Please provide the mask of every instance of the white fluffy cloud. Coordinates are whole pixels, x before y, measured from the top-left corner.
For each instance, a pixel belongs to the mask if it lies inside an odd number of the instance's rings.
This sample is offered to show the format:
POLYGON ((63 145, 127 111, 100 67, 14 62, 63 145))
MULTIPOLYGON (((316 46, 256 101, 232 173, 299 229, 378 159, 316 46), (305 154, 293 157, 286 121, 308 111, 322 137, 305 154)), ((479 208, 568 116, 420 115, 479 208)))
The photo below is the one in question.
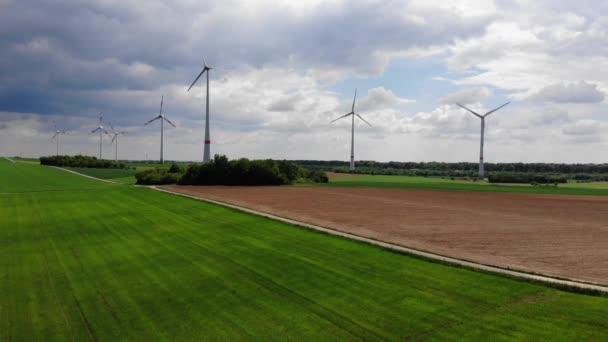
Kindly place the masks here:
POLYGON ((493 95, 493 92, 489 89, 485 87, 476 87, 472 88, 468 88, 454 93, 449 94, 441 99, 441 104, 455 104, 459 103, 462 104, 479 103, 493 95))
POLYGON ((569 83, 567 84, 561 83, 550 85, 541 89, 528 98, 531 100, 543 101, 561 103, 593 103, 602 102, 605 97, 604 93, 598 90, 597 85, 582 81, 577 83, 569 83))
POLYGON ((4 154, 43 155, 55 152, 50 137, 53 119, 72 132, 64 141, 65 153, 96 153, 95 137, 86 136, 99 113, 131 133, 122 142, 124 158, 152 158, 158 154, 158 127, 140 126, 157 113, 161 94, 165 94, 165 112, 178 127, 166 130, 168 158, 200 160, 204 122, 204 83, 197 85, 189 94, 184 91, 200 69, 202 55, 225 70, 212 70, 210 95, 213 151, 235 157, 346 159, 350 140, 350 121, 329 122, 350 110, 353 88, 359 87, 357 109, 374 127, 356 121, 358 159, 392 160, 475 160, 480 120, 453 105, 460 102, 482 112, 509 100, 514 102, 488 120, 488 161, 606 161, 596 150, 608 147, 601 133, 607 123, 605 94, 608 89, 608 5, 590 0, 580 2, 460 0, 440 3, 420 0, 384 1, 235 1, 117 2, 113 1, 57 2, 33 1, 0 1, 0 27, 2 31, 0 67, 0 143, 4 154), (417 62, 436 60, 433 87, 425 83, 424 68, 413 67, 398 75, 386 75, 395 61, 417 62))

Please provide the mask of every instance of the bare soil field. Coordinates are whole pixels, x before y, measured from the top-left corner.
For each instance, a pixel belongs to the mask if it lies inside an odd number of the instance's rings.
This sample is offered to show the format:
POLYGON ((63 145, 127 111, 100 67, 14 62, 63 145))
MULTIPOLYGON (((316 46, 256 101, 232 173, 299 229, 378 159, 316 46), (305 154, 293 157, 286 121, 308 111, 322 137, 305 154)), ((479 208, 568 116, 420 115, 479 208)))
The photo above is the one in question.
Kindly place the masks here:
POLYGON ((358 188, 300 187, 247 187, 163 186, 168 190, 229 203, 305 222, 429 252, 489 265, 608 285, 608 197, 440 191, 358 188))

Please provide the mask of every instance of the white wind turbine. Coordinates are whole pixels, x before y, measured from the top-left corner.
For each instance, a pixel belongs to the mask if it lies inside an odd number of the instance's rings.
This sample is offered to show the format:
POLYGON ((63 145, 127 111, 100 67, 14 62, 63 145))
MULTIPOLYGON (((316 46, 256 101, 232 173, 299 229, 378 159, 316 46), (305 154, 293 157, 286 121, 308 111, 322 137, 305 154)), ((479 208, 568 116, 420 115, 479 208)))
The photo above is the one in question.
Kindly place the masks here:
POLYGON ((65 135, 67 132, 64 130, 59 130, 57 127, 56 123, 54 121, 54 128, 55 130, 54 135, 53 135, 51 140, 56 140, 56 155, 59 156, 60 144, 60 138, 59 140, 60 135, 65 135))
POLYGON ((209 116, 209 70, 216 69, 207 65, 205 60, 203 56, 203 69, 190 86, 187 91, 187 93, 207 70, 206 81, 206 109, 205 130, 204 151, 203 158, 203 162, 205 163, 210 161, 210 147, 211 143, 210 139, 209 116))
POLYGON ((355 93, 351 110, 352 111, 348 113, 330 122, 332 122, 332 123, 340 119, 344 118, 348 116, 352 116, 351 127, 351 145, 350 166, 350 170, 354 170, 355 168, 354 155, 354 126, 355 128, 354 121, 355 123, 354 117, 356 116, 367 124, 371 127, 372 125, 364 119, 357 113, 355 113, 355 104, 357 92, 357 89, 355 89, 355 93))
POLYGON ((509 104, 511 102, 508 102, 482 115, 477 113, 466 107, 457 103, 457 105, 473 114, 481 119, 481 123, 480 146, 480 155, 479 164, 478 179, 482 180, 485 178, 484 163, 484 147, 485 125, 485 118, 503 107, 509 104))
POLYGON ((147 125, 152 122, 160 119, 161 125, 161 135, 160 156, 160 163, 163 164, 164 162, 163 155, 164 125, 164 121, 167 121, 171 126, 176 127, 171 121, 162 114, 164 96, 161 96, 160 112, 158 116, 150 120, 143 125, 147 125))
POLYGON ((118 153, 118 148, 119 136, 122 135, 129 133, 125 131, 116 131, 113 125, 110 125, 112 131, 112 135, 113 137, 111 143, 114 143, 115 141, 115 161, 116 163, 118 161, 117 157, 118 153))
POLYGON ((103 115, 100 115, 99 120, 99 125, 96 129, 92 130, 89 134, 93 134, 94 133, 99 132, 99 158, 101 161, 102 157, 102 134, 104 133, 109 136, 109 133, 104 129, 103 124, 103 115))

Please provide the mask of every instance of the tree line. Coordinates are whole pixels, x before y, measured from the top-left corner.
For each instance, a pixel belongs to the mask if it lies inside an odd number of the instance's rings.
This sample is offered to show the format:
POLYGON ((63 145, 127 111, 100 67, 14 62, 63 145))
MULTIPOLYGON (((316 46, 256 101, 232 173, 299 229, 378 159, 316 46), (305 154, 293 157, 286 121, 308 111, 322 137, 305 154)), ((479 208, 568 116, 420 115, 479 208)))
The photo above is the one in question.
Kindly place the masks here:
POLYGON ((488 181, 492 183, 510 183, 527 184, 525 183, 534 184, 558 184, 567 183, 568 179, 562 175, 557 175, 534 173, 525 173, 503 172, 493 172, 488 175, 488 181))
POLYGON ((245 158, 230 160, 225 156, 216 154, 209 163, 188 165, 185 169, 175 164, 168 169, 157 168, 143 171, 136 174, 137 184, 165 184, 176 183, 184 185, 281 185, 299 183, 327 183, 328 179, 324 172, 317 170, 308 170, 286 160, 279 161, 269 160, 250 160, 245 158))
POLYGON ((63 167, 90 168, 104 168, 123 169, 127 169, 130 167, 126 164, 121 162, 117 163, 113 161, 105 160, 100 160, 95 157, 79 155, 73 156, 62 155, 64 156, 56 156, 40 157, 40 164, 45 165, 63 167))
MULTIPOLYGON (((543 163, 484 163, 486 172, 517 172, 540 173, 578 174, 587 174, 591 173, 600 174, 608 174, 608 163, 598 164, 589 163, 585 164, 543 163)), ((397 162, 393 161, 387 162, 365 161, 358 161, 357 168, 362 168, 374 169, 378 171, 385 170, 420 170, 452 172, 477 172, 479 165, 478 163, 464 162, 397 162)), ((329 170, 336 168, 348 168, 349 163, 344 161, 300 160, 293 160, 293 162, 301 166, 311 168, 329 170)))

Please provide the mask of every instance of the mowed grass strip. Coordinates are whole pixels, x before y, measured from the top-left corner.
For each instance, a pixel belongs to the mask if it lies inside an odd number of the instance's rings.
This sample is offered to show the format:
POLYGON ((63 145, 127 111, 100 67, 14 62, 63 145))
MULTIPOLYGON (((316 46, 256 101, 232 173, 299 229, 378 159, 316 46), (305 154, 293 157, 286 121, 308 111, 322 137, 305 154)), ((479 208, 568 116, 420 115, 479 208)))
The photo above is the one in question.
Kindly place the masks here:
MULTIPOLYGON (((46 179, 45 173, 52 172, 56 185, 89 180, 66 172, 32 165, 24 169, 11 169, 15 164, 0 163, 0 174, 10 176, 11 183, 24 184, 22 191, 0 196, 0 340, 194 340, 198 339, 323 340, 479 339, 605 340, 608 336, 608 298, 575 294, 479 272, 433 263, 355 242, 305 230, 222 207, 141 188, 125 187, 102 183, 98 189, 26 192, 34 185, 26 179, 46 179)), ((5 187, 7 177, 2 177, 0 186, 5 187)))
POLYGON ((505 192, 526 193, 549 194, 586 195, 597 195, 604 196, 608 195, 608 187, 577 184, 561 184, 556 187, 552 186, 534 186, 527 184, 515 184, 511 185, 503 184, 494 184, 483 181, 479 182, 460 180, 453 180, 445 178, 430 177, 396 176, 370 175, 368 176, 334 178, 328 183, 321 186, 360 187, 391 188, 414 189, 444 190, 465 191, 496 192, 505 192))

